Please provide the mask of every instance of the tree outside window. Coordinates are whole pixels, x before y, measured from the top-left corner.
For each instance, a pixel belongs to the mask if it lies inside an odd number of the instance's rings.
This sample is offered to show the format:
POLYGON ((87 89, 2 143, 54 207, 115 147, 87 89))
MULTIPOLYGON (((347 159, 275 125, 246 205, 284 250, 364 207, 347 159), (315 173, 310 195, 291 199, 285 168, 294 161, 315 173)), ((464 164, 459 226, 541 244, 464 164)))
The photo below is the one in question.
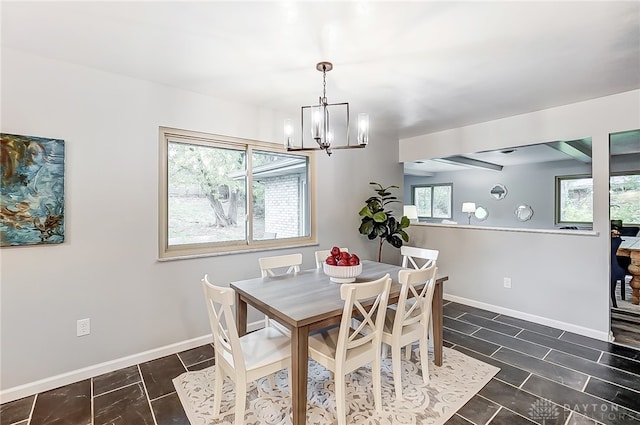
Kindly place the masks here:
MULTIPOLYGON (((563 176, 556 177, 556 224, 593 224, 593 184, 592 177, 587 175, 563 176)), ((610 219, 615 220, 621 220, 626 225, 640 225, 640 173, 614 173, 610 178, 610 219)))

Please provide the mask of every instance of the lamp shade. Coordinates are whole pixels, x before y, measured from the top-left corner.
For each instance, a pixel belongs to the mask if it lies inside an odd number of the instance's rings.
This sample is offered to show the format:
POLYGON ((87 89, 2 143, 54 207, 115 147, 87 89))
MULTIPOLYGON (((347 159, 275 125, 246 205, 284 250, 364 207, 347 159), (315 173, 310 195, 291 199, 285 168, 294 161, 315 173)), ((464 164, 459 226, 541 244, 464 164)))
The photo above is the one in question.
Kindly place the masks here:
POLYGON ((475 212, 476 208, 476 204, 472 202, 463 202, 462 207, 462 212, 468 213, 472 213, 475 212))
POLYGON ((418 215, 417 208, 415 205, 404 205, 403 210, 403 215, 407 217, 407 218, 411 220, 414 219, 418 219, 418 215))

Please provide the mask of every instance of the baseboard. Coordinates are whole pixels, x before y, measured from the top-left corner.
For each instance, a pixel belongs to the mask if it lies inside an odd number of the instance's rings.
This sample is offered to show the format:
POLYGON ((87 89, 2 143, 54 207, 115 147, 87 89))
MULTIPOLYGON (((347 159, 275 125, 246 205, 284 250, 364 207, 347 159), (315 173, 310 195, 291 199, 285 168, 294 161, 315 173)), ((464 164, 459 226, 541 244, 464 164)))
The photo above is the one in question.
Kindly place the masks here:
MULTIPOLYGON (((76 370, 25 384, 0 391, 0 403, 7 403, 25 397, 53 389, 83 380, 131 366, 198 347, 206 344, 212 342, 212 335, 208 334, 200 337, 176 343, 139 353, 121 358, 76 370)), ((248 331, 256 330, 264 326, 263 320, 247 324, 248 331)))
POLYGON ((610 341, 610 331, 601 332, 593 329, 587 328, 564 322, 505 308, 449 294, 444 294, 443 299, 468 305, 497 313, 511 316, 520 319, 560 329, 581 335, 608 342, 610 341))

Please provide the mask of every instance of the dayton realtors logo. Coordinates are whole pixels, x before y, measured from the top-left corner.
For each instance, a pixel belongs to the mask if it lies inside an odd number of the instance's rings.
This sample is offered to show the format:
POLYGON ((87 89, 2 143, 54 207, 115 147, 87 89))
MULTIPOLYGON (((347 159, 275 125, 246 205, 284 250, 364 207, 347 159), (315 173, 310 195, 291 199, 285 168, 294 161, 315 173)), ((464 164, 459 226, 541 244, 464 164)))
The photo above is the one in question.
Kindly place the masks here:
POLYGON ((542 425, 545 425, 546 421, 553 421, 557 419, 560 415, 560 411, 557 405, 548 400, 540 398, 533 403, 529 409, 529 417, 534 420, 541 421, 542 425))

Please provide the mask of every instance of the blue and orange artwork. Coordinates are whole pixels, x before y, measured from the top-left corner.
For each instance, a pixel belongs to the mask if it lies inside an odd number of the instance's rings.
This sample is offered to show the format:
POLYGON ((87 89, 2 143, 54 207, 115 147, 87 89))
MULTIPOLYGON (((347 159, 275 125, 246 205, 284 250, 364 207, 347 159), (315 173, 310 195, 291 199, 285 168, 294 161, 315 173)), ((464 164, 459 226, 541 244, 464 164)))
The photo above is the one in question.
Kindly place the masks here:
POLYGON ((0 189, 0 243, 1 247, 46 244, 56 244, 64 242, 64 140, 53 139, 0 133, 0 170, 2 182, 0 189))

